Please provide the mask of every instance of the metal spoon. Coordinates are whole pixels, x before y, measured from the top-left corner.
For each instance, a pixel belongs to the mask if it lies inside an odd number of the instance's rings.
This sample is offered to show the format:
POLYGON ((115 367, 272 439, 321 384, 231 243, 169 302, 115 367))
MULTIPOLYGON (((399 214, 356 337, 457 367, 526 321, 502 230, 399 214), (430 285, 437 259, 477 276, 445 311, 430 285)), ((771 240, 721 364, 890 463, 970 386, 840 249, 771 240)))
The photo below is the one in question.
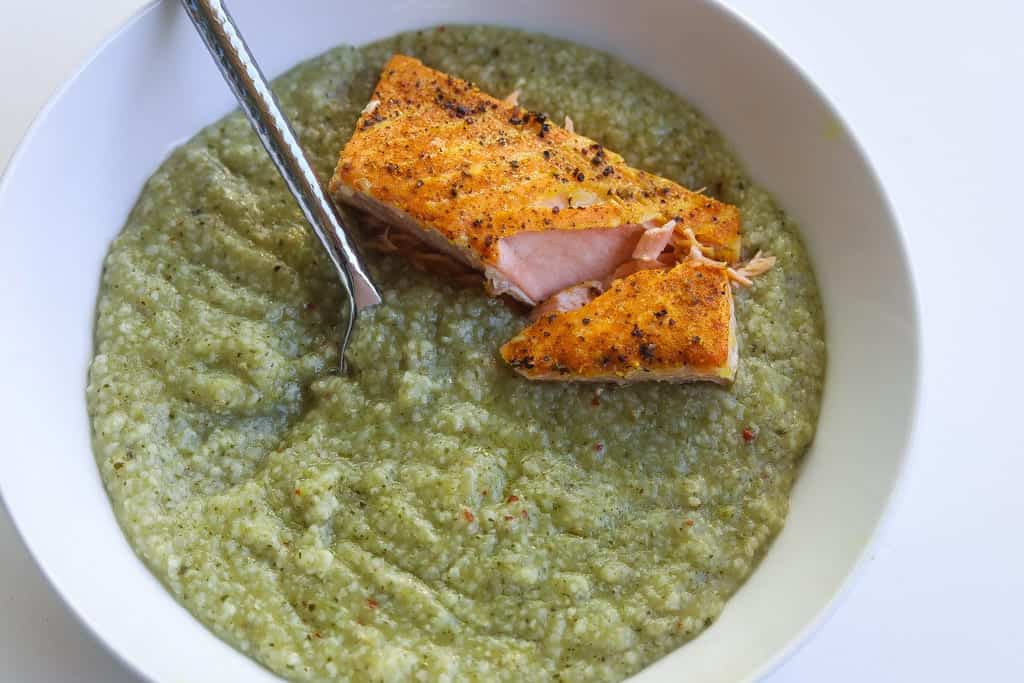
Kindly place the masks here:
POLYGON ((316 235, 326 250, 346 292, 348 308, 347 326, 343 331, 339 347, 339 362, 342 373, 346 371, 345 355, 359 311, 382 302, 380 292, 371 279, 350 235, 312 168, 269 86, 228 11, 221 0, 181 0, 185 9, 253 127, 316 235))

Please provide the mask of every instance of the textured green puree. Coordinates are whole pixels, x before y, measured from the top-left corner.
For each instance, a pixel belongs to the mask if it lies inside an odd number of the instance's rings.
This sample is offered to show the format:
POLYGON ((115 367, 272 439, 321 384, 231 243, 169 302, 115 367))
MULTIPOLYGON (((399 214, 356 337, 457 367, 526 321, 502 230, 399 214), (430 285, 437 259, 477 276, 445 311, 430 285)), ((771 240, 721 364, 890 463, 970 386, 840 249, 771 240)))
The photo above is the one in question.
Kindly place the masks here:
POLYGON ((277 81, 276 89, 318 171, 328 177, 385 60, 397 50, 475 82, 498 97, 518 87, 524 106, 574 120, 578 130, 626 156, 628 161, 741 207, 746 256, 759 248, 778 257, 778 266, 735 297, 742 359, 734 386, 643 384, 622 387, 530 382, 513 375, 496 351, 525 321, 481 291, 456 289, 394 257, 371 260, 386 302, 360 319, 351 357, 357 372, 350 378, 336 375, 340 286, 246 120, 233 113, 173 152, 148 182, 104 264, 88 393, 96 459, 119 521, 136 551, 178 600, 217 635, 274 671, 294 680, 616 681, 663 656, 711 624, 784 523, 791 486, 814 432, 824 375, 823 319, 814 277, 794 224, 767 193, 751 182, 718 132, 691 107, 635 70, 597 51, 553 39, 492 28, 450 28, 387 39, 363 48, 340 47, 297 67, 277 81))

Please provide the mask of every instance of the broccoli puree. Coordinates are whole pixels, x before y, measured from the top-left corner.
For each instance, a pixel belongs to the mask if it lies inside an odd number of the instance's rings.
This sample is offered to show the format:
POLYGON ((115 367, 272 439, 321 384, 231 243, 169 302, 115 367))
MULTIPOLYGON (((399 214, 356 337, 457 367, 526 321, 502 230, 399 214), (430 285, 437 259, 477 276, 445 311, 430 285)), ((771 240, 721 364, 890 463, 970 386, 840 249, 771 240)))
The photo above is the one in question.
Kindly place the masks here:
POLYGON ((521 316, 476 289, 458 289, 391 256, 370 259, 386 302, 360 319, 351 353, 354 376, 336 375, 341 295, 331 269, 247 122, 235 112, 173 152, 147 183, 104 264, 87 398, 98 465, 121 526, 140 557, 184 606, 221 638, 283 677, 296 680, 619 681, 698 635, 712 623, 783 525, 790 489, 815 428, 824 376, 823 316, 813 274, 795 224, 770 196, 751 181, 721 136, 695 109, 636 70, 598 51, 548 37, 489 27, 449 27, 401 35, 359 48, 343 46, 291 69, 275 87, 319 173, 328 177, 384 62, 396 50, 474 82, 498 97, 519 88, 523 106, 574 119, 578 131, 623 154, 629 162, 740 206, 746 255, 760 248, 778 257, 778 266, 736 297, 741 358, 734 386, 647 384, 620 386, 529 383, 504 365, 496 350, 525 324, 521 316))

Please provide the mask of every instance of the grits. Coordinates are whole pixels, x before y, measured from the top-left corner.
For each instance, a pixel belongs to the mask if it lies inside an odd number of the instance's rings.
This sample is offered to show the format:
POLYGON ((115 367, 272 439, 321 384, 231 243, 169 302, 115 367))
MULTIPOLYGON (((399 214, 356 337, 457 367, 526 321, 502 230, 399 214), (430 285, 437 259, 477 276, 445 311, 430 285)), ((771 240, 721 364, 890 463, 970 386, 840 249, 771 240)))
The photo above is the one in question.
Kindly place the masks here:
POLYGON ((277 91, 318 171, 327 177, 388 56, 399 50, 500 94, 519 89, 524 106, 574 120, 576 129, 627 155, 627 160, 741 207, 745 254, 760 248, 778 257, 778 266, 735 297, 742 354, 734 386, 641 384, 621 387, 530 383, 505 366, 496 349, 523 326, 522 318, 476 289, 456 289, 394 257, 371 260, 387 301, 361 319, 351 355, 356 374, 345 378, 334 375, 341 303, 339 287, 297 209, 245 120, 233 113, 173 152, 148 182, 104 264, 87 398, 98 465, 120 523, 138 554, 181 603, 221 638, 284 677, 296 680, 510 680, 614 681, 622 679, 691 639, 711 624, 782 526, 798 465, 814 433, 824 373, 823 317, 813 274, 795 226, 769 195, 750 181, 715 128, 675 95, 603 53, 547 37, 484 27, 452 27, 397 36, 362 48, 340 47, 295 68, 276 82, 277 91))

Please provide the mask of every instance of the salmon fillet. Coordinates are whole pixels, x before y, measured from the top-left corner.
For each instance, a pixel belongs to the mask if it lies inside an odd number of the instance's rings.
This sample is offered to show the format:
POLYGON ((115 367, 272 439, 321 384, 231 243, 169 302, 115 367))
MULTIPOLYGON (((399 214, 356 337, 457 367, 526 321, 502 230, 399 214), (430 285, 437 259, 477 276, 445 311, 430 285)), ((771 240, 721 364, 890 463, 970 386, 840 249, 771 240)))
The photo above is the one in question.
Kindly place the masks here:
POLYGON ((544 116, 488 95, 470 83, 429 68, 414 58, 396 54, 386 65, 373 94, 339 160, 329 188, 335 198, 412 233, 431 246, 484 273, 491 294, 508 294, 532 306, 581 281, 602 280, 631 258, 646 229, 675 219, 679 228, 690 228, 714 259, 731 262, 739 258, 740 224, 738 209, 626 164, 622 157, 590 139, 553 124, 544 116))
POLYGON ((533 380, 609 381, 624 382, 650 380, 731 382, 735 376, 738 360, 732 292, 727 270, 694 260, 686 260, 671 268, 643 270, 614 281, 609 289, 578 309, 544 315, 503 346, 500 355, 518 373, 533 380))

